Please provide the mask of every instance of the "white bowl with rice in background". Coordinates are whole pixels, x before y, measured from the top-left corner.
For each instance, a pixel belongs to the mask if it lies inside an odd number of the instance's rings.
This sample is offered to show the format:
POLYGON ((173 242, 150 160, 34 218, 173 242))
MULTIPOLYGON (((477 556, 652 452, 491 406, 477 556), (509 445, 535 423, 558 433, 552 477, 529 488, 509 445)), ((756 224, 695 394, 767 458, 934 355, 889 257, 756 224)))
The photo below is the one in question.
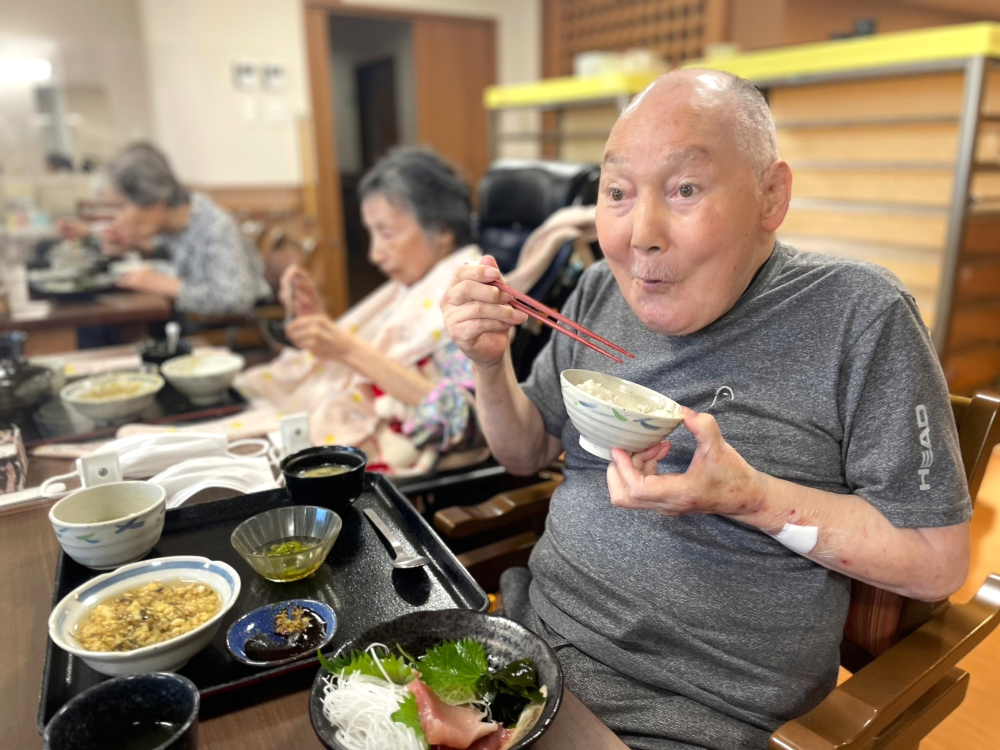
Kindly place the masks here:
POLYGON ((245 364, 244 356, 231 353, 207 353, 180 356, 168 360, 160 366, 160 372, 172 386, 184 394, 194 405, 210 405, 222 399, 245 364))
POLYGON ((67 385, 60 390, 60 398, 85 416, 93 420, 102 422, 126 419, 136 416, 153 404, 157 394, 164 386, 164 379, 157 374, 137 372, 125 372, 88 378, 67 385))
POLYGON ((113 676, 177 670, 208 644, 216 634, 225 616, 235 603, 240 593, 241 583, 238 573, 226 563, 196 556, 175 556, 143 561, 122 567, 87 581, 65 597, 54 607, 48 621, 49 635, 55 645, 82 660, 89 666, 100 673, 113 676), (175 637, 130 650, 108 651, 87 650, 76 637, 88 617, 101 604, 152 583, 171 585, 203 585, 218 594, 220 608, 207 621, 175 637))
POLYGON ((683 421, 678 403, 657 392, 626 380, 595 371, 569 369, 562 372, 560 377, 563 399, 569 418, 580 433, 579 445, 590 453, 606 460, 612 460, 611 450, 616 447, 631 453, 642 451, 663 440, 683 421))
POLYGON ((54 504, 49 512, 49 518, 61 547, 66 554, 80 564, 95 569, 111 569, 140 559, 150 552, 159 540, 164 526, 166 492, 162 486, 142 481, 128 481, 103 484, 77 490, 54 504))

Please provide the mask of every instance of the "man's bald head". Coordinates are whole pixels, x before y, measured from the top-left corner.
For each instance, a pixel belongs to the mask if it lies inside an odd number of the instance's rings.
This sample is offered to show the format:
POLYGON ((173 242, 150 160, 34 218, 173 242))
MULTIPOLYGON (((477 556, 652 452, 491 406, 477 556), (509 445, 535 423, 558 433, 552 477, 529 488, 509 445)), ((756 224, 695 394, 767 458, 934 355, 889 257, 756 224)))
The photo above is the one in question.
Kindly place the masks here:
POLYGON ((721 120, 728 125, 739 151, 747 157, 759 181, 779 157, 774 123, 767 103, 760 91, 749 81, 726 72, 696 68, 686 68, 667 73, 656 80, 633 100, 621 115, 619 123, 640 116, 653 116, 664 115, 681 101, 703 117, 721 120))
POLYGON ((753 275, 771 253, 791 196, 792 172, 778 157, 773 123, 764 98, 750 83, 725 73, 690 68, 661 77, 624 111, 609 136, 602 165, 596 219, 599 241, 609 266, 633 312, 652 330, 671 336, 693 333, 723 316, 746 289, 753 275))

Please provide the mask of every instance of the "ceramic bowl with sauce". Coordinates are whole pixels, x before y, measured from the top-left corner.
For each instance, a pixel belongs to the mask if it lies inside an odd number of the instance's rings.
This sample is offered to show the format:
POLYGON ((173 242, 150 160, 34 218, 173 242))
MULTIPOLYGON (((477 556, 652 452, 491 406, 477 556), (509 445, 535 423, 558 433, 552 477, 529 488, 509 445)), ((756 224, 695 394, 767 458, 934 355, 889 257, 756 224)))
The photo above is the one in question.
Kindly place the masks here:
POLYGON ((241 582, 238 572, 224 562, 197 556, 169 556, 134 563, 95 577, 73 590, 54 607, 48 621, 49 636, 56 646, 77 657, 96 671, 111 676, 129 675, 157 671, 173 671, 180 668, 211 641, 240 594, 241 582), (125 651, 97 651, 84 649, 77 636, 87 619, 98 605, 151 583, 171 585, 202 584, 213 590, 219 598, 220 608, 205 622, 175 637, 125 651))
POLYGON ((326 508, 306 505, 278 507, 249 518, 236 527, 231 536, 232 545, 248 564, 259 574, 270 581, 282 583, 303 579, 315 573, 322 565, 341 532, 342 520, 338 514, 326 508))
POLYGON ((341 446, 323 446, 306 449, 285 458, 280 467, 284 476, 287 487, 295 503, 316 505, 337 511, 349 506, 363 491, 367 460, 366 454, 358 448, 341 446))
POLYGON ((116 678, 105 681, 77 695, 57 712, 46 727, 42 738, 44 750, 105 750, 109 748, 128 748, 150 750, 196 750, 198 743, 198 715, 200 700, 198 688, 188 679, 176 674, 153 673, 116 678))
POLYGON ((66 385, 59 393, 62 400, 90 419, 101 422, 132 418, 138 415, 154 403, 157 394, 164 386, 164 379, 158 375, 150 373, 131 372, 92 377, 66 385))
POLYGON ((249 666, 262 667, 273 667, 310 656, 330 642, 337 629, 337 618, 334 610, 324 603, 307 599, 294 599, 260 607, 244 615, 232 625, 227 633, 227 648, 236 660, 249 666), (297 627, 294 623, 300 620, 304 624, 297 627))

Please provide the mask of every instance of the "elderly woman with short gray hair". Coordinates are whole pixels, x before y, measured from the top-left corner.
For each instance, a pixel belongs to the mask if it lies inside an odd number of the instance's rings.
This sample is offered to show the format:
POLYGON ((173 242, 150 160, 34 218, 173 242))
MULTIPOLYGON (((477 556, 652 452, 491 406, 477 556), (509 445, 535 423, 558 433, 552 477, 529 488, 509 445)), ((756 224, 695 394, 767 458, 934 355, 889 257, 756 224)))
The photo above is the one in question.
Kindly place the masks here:
POLYGON ((241 232, 234 219, 204 194, 190 192, 178 182, 164 154, 150 144, 137 143, 128 147, 106 166, 104 175, 107 187, 122 202, 104 246, 106 251, 115 252, 115 244, 123 247, 152 245, 165 250, 176 276, 145 268, 125 273, 117 284, 123 288, 158 294, 172 299, 178 313, 237 314, 251 311, 258 300, 267 297, 270 291, 264 277, 263 261, 241 232))
POLYGON ((299 267, 289 267, 282 278, 281 299, 296 319, 287 326, 287 335, 297 348, 287 349, 271 364, 245 372, 237 384, 252 395, 265 399, 279 412, 309 411, 313 444, 334 443, 363 447, 370 455, 370 466, 399 474, 426 471, 433 467, 442 453, 468 446, 476 434, 471 392, 474 386, 468 359, 449 341, 438 303, 458 266, 478 262, 482 254, 472 240, 470 191, 449 164, 430 150, 406 148, 391 152, 366 174, 359 185, 362 219, 370 235, 369 258, 389 280, 335 322, 324 312, 321 298, 310 276, 299 267))

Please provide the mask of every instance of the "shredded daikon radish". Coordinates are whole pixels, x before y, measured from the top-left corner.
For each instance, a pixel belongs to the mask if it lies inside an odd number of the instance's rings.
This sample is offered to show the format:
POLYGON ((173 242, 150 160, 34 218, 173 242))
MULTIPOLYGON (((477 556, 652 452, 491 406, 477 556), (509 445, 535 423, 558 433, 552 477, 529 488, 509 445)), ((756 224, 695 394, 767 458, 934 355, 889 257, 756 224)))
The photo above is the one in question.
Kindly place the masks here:
MULTIPOLYGON (((417 737, 413 729, 395 721, 390 718, 410 692, 406 687, 394 684, 387 676, 383 679, 355 672, 351 674, 325 678, 323 705, 324 716, 337 728, 336 739, 348 750, 426 750, 426 744, 417 737)), ((373 644, 366 649, 376 658, 376 664, 381 665, 376 652, 377 648, 388 649, 380 644, 373 644)))

